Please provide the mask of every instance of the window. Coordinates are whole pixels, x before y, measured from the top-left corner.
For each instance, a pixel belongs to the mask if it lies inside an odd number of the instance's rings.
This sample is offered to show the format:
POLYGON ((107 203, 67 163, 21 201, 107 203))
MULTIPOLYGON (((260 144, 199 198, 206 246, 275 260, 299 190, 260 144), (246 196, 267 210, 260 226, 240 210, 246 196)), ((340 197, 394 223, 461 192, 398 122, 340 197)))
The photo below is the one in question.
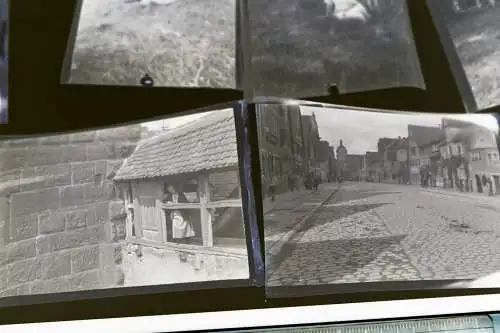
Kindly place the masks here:
POLYGON ((270 133, 276 137, 280 136, 279 135, 279 121, 275 115, 271 116, 272 122, 270 131, 272 132, 270 133))
POLYGON ((472 152, 472 160, 475 161, 481 160, 481 153, 476 151, 477 152, 472 152))
MULTIPOLYGON (((245 248, 246 244, 242 211, 241 192, 239 180, 239 170, 214 171, 206 174, 199 175, 196 180, 196 184, 191 180, 176 187, 180 189, 186 188, 185 192, 181 192, 184 196, 181 203, 180 195, 177 195, 177 200, 163 201, 161 208, 165 219, 166 235, 163 241, 177 243, 185 243, 186 237, 181 237, 183 232, 191 238, 187 243, 207 247, 232 247, 245 248), (190 221, 191 229, 182 224, 183 229, 177 236, 175 232, 174 219, 190 221)), ((166 190, 171 185, 167 181, 166 190)))
POLYGON ((416 156, 417 154, 417 148, 415 147, 411 147, 411 154, 412 156, 416 156))
POLYGON ((462 152, 461 145, 457 145, 457 148, 458 156, 462 156, 462 152))
POLYGON ((447 152, 448 158, 452 156, 453 156, 453 151, 452 146, 449 146, 448 149, 448 154, 447 152))

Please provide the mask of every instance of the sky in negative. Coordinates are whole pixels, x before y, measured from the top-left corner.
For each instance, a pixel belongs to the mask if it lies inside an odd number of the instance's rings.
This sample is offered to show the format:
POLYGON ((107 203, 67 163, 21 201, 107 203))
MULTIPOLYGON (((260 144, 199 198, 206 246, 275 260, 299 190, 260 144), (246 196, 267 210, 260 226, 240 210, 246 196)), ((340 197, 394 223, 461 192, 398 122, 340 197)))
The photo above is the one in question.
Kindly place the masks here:
MULTIPOLYGON (((429 114, 393 114, 330 108, 308 107, 301 107, 302 114, 315 114, 318 124, 320 137, 328 142, 336 148, 341 140, 348 150, 348 154, 363 154, 367 151, 377 151, 377 140, 382 137, 407 137, 408 133, 407 128, 408 124, 439 127, 441 122, 443 115, 429 114)), ((469 114, 458 115, 444 115, 445 117, 470 121, 486 127, 498 133, 498 122, 493 116, 489 115, 469 114)))

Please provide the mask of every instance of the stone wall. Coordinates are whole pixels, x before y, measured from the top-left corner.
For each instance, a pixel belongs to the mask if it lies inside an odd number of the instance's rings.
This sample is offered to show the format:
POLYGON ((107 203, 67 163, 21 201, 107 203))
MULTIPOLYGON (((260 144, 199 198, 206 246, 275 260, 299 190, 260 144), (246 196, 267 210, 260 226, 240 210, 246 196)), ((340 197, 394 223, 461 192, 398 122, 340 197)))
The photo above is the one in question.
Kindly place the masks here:
POLYGON ((131 126, 108 130, 91 131, 75 134, 16 140, 0 141, 0 296, 9 296, 42 293, 71 291, 113 287, 123 285, 125 278, 121 268, 122 252, 119 243, 125 236, 125 227, 123 203, 112 181, 113 176, 122 163, 133 151, 140 136, 140 126, 131 126))
POLYGON ((167 284, 178 283, 201 282, 219 280, 249 279, 249 270, 248 257, 245 249, 240 251, 227 251, 221 250, 218 254, 214 251, 192 250, 183 250, 171 248, 160 248, 135 244, 128 244, 122 247, 123 269, 125 273, 125 286, 135 286, 167 284))

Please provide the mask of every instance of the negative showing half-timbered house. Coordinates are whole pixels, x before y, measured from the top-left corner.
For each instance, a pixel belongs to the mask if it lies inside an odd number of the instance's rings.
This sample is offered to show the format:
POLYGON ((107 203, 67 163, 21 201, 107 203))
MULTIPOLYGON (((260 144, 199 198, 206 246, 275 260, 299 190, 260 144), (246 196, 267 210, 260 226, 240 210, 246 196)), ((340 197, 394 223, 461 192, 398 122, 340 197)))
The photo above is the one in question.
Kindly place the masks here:
POLYGON ((127 215, 124 266, 126 285, 135 285, 190 282, 227 279, 248 279, 249 271, 244 223, 243 218, 234 114, 232 109, 212 112, 197 120, 141 142, 119 170, 114 179, 123 194, 127 215))

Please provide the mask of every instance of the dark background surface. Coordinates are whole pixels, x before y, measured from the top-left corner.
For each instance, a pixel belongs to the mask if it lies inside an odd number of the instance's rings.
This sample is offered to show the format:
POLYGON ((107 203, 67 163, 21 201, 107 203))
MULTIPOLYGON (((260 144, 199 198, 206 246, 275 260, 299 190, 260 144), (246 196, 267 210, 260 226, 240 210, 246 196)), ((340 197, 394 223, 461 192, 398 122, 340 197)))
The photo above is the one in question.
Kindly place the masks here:
MULTIPOLYGON (((0 126, 0 134, 31 134, 81 130, 93 127, 100 127, 173 114, 181 111, 242 98, 242 92, 221 90, 80 86, 60 86, 60 74, 76 1, 17 0, 12 2, 11 9, 10 86, 10 125, 0 126)), ((97 300, 60 301, 48 304, 25 305, 0 308, 0 324, 115 317, 245 309, 282 306, 289 306, 415 298, 453 296, 493 292, 493 290, 478 290, 404 291, 346 294, 288 299, 265 299, 264 287, 239 287, 234 288, 199 291, 165 292, 159 290, 156 294, 108 297, 97 300)), ((465 111, 460 95, 425 1, 419 0, 410 0, 409 6, 415 38, 428 91, 413 89, 396 89, 340 96, 336 94, 312 100, 332 103, 368 107, 444 113, 461 113, 465 111)))
MULTIPOLYGON (((37 0, 12 1, 11 10, 10 85, 10 125, 0 127, 0 134, 29 134, 55 132, 104 126, 154 117, 242 98, 241 91, 205 89, 115 87, 66 85, 60 85, 61 71, 77 0, 69 0, 60 2, 37 0)), ((426 91, 410 88, 392 89, 339 96, 334 90, 330 96, 312 99, 318 101, 358 106, 429 112, 464 112, 463 103, 425 1, 410 0, 409 7, 418 52, 427 87, 426 91)))

